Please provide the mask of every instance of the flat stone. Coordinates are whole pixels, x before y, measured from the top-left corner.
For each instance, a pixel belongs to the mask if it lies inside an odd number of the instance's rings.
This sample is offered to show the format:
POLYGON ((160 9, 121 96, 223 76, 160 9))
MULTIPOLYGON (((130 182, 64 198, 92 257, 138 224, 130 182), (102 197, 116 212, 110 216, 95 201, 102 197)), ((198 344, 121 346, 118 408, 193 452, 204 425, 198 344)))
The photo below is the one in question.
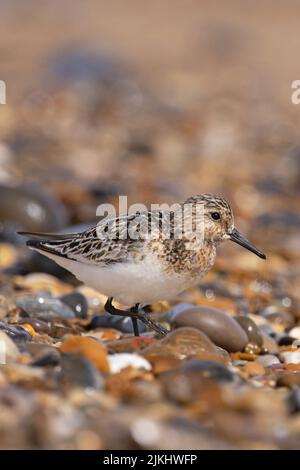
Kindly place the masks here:
POLYGON ((280 362, 278 358, 274 355, 268 354, 260 356, 256 359, 256 362, 264 366, 265 367, 269 367, 275 364, 280 364, 280 362))
POLYGON ((229 357, 209 339, 207 335, 198 329, 190 327, 183 327, 177 329, 169 334, 163 339, 155 342, 149 346, 144 350, 143 354, 151 363, 151 357, 159 355, 162 356, 172 356, 176 358, 181 359, 191 356, 196 356, 200 359, 204 359, 222 363, 229 362, 229 357))
POLYGON ((38 295, 36 296, 31 296, 19 298, 17 302, 17 306, 22 309, 25 313, 31 317, 38 318, 46 321, 50 321, 56 319, 71 319, 75 318, 75 314, 73 309, 64 303, 59 299, 44 295, 38 295))

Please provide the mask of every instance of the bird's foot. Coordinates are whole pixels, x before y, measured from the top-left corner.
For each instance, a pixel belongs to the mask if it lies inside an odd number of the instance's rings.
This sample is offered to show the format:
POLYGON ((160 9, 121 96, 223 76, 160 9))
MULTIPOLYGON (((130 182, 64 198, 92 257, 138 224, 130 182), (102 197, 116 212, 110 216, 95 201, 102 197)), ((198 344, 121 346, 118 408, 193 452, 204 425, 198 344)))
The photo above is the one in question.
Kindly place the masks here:
POLYGON ((160 337, 163 337, 167 335, 168 331, 163 327, 154 321, 149 314, 144 312, 144 311, 139 310, 138 316, 137 318, 141 320, 144 324, 158 333, 160 337))
POLYGON ((129 310, 125 311, 114 307, 112 304, 112 298, 108 298, 108 299, 104 307, 107 312, 113 315, 127 316, 131 318, 134 332, 135 336, 139 336, 139 331, 138 324, 137 320, 141 320, 144 324, 158 333, 161 337, 165 336, 168 332, 165 328, 158 324, 151 318, 149 314, 140 309, 138 304, 137 304, 129 310))

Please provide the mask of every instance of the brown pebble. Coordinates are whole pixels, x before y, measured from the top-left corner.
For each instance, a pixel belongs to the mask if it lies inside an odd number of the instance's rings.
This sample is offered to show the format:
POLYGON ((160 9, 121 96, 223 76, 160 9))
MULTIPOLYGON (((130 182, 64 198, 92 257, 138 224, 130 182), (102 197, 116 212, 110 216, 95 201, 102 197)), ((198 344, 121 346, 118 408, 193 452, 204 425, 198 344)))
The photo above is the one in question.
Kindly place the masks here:
POLYGON ((109 366, 107 358, 107 353, 105 349, 102 344, 98 341, 92 338, 81 336, 73 336, 66 339, 60 347, 60 351, 64 353, 77 353, 82 355, 92 363, 96 368, 102 372, 109 372, 109 366))
POLYGON ((233 318, 235 318, 235 319, 247 334, 249 342, 253 344, 255 344, 260 347, 262 346, 263 340, 262 336, 257 326, 252 319, 246 316, 238 316, 233 318))
POLYGON ((289 388, 293 388, 300 387, 300 372, 296 371, 291 371, 285 370, 283 371, 278 373, 277 380, 277 386, 284 386, 289 388))
POLYGON ((259 363, 254 361, 255 362, 249 362, 246 364, 245 365, 243 369, 248 375, 252 377, 262 375, 265 373, 265 370, 263 366, 259 363))
POLYGON ((296 372, 300 371, 300 364, 290 363, 289 363, 285 365, 285 368, 290 371, 294 371, 296 372))
POLYGON ((199 359, 206 359, 212 361, 225 363, 230 361, 227 353, 216 346, 212 342, 205 334, 196 328, 186 327, 181 327, 172 332, 163 339, 159 340, 147 347, 144 351, 144 355, 151 363, 151 355, 159 355, 163 356, 167 355, 171 355, 176 358, 181 359, 191 356, 197 355, 199 359))
POLYGON ((263 338, 262 351, 265 353, 275 354, 278 353, 279 349, 277 344, 275 340, 265 333, 263 332, 261 332, 263 338))
POLYGON ((239 353, 231 353, 232 360, 242 360, 253 361, 255 360, 257 356, 254 354, 247 353, 241 352, 242 353, 238 352, 239 353))
POLYGON ((25 319, 21 319, 19 323, 23 326, 23 324, 28 324, 32 326, 36 332, 41 333, 47 333, 47 335, 50 331, 50 327, 45 321, 35 318, 23 318, 25 319))
POLYGON ((149 360, 151 363, 153 372, 156 374, 169 370, 173 369, 180 365, 183 362, 179 359, 174 357, 175 356, 169 355, 161 356, 160 354, 154 355, 156 354, 153 354, 149 356, 149 360))
POLYGON ((106 346, 109 353, 133 352, 141 351, 147 347, 151 343, 157 341, 153 338, 140 336, 140 337, 123 338, 119 340, 113 341, 107 341, 106 346))

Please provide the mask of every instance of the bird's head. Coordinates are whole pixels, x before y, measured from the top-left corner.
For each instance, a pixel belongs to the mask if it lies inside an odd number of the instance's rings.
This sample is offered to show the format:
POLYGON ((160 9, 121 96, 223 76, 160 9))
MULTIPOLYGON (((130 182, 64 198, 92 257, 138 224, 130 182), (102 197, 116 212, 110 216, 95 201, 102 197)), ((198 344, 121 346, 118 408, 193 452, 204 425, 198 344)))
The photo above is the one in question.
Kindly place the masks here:
POLYGON ((231 240, 247 249, 263 259, 266 259, 266 255, 257 248, 238 231, 235 227, 233 213, 229 203, 224 198, 209 194, 195 195, 187 199, 184 204, 190 204, 193 206, 197 206, 201 207, 201 211, 199 211, 204 225, 204 236, 206 241, 211 241, 216 244, 226 240, 231 240))

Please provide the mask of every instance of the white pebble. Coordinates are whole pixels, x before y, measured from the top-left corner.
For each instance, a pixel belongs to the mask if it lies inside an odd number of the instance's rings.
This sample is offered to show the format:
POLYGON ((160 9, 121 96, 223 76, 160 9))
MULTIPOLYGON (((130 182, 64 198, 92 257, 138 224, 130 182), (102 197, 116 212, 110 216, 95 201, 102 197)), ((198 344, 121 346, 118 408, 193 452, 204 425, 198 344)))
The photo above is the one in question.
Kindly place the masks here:
POLYGON ((280 354, 281 361, 282 359, 284 363, 290 363, 299 364, 300 362, 300 350, 296 350, 298 351, 285 351, 281 353, 280 354))
POLYGON ((293 338, 298 339, 300 340, 300 327, 298 326, 293 328, 288 332, 289 336, 293 338))
POLYGON ((118 373, 123 369, 130 366, 134 368, 139 369, 151 370, 151 364, 146 359, 139 355, 134 353, 133 354, 129 353, 115 353, 117 354, 109 355, 108 358, 111 373, 118 373))
POLYGON ((20 355, 20 353, 16 345, 6 333, 2 331, 0 331, 0 365, 2 365, 15 362, 17 361, 20 355))
POLYGON ((269 367, 274 364, 280 364, 280 363, 279 359, 275 356, 270 354, 266 354, 266 355, 259 356, 256 360, 256 361, 265 367, 269 367))

